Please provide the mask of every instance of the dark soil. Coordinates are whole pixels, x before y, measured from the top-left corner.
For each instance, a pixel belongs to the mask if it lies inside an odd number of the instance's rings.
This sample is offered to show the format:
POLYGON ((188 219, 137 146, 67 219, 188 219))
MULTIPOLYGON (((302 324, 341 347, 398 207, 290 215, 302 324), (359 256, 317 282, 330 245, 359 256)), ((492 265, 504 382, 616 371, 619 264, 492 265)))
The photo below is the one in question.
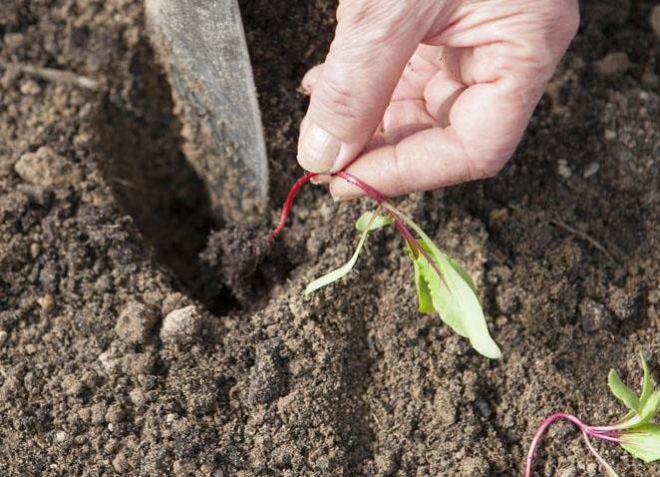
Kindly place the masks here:
MULTIPOLYGON (((434 316, 422 316, 416 311, 414 286, 401 242, 392 231, 376 233, 349 278, 304 300, 303 285, 348 258, 356 241, 352 223, 368 203, 334 205, 321 187, 304 191, 289 228, 272 248, 261 240, 268 228, 234 224, 212 235, 221 226, 210 214, 208 193, 181 151, 181 127, 174 113, 169 87, 145 35, 142 3, 132 0, 3 0, 0 15, 0 476, 130 475, 135 476, 517 476, 537 423, 554 410, 573 411, 594 424, 611 421, 623 411, 607 392, 605 376, 615 366, 634 384, 640 379, 636 353, 643 351, 660 379, 660 44, 649 26, 650 1, 595 0, 584 3, 581 32, 542 101, 515 158, 498 178, 404 199, 403 204, 440 244, 467 266, 481 290, 492 333, 505 353, 498 363, 484 360, 434 316), (99 92, 21 74, 9 61, 67 70, 101 81, 99 92), (630 62, 604 61, 608 53, 626 53, 630 62)), ((307 101, 295 90, 305 70, 322 59, 331 37, 335 4, 331 0, 242 2, 271 160, 272 209, 265 223, 275 223, 278 204, 299 172, 294 157, 297 128, 307 101)), ((536 474, 546 476, 598 475, 599 471, 574 430, 561 424, 545 439, 536 474)), ((598 446, 624 476, 660 476, 660 466, 644 466, 613 446, 598 446)))

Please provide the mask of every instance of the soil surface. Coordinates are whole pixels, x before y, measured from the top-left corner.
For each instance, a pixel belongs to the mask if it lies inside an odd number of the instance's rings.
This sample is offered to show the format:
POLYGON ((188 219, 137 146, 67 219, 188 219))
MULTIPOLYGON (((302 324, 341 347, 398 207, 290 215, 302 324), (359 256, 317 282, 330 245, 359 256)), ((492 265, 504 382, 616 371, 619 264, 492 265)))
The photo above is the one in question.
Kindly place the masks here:
MULTIPOLYGON (((219 224, 210 213, 208 192, 182 153, 182 125, 174 113, 170 87, 147 40, 142 2, 131 0, 4 0, 0 12, 0 472, 4 476, 267 476, 518 476, 535 427, 550 412, 567 409, 596 424, 615 420, 623 410, 608 393, 604 377, 612 366, 637 387, 640 377, 636 353, 643 351, 660 379, 660 43, 650 27, 652 1, 595 0, 584 2, 581 31, 539 106, 519 151, 498 178, 407 198, 401 203, 444 248, 464 264, 479 285, 492 333, 505 354, 497 363, 482 358, 435 317, 417 313, 411 267, 393 230, 375 233, 351 276, 305 300, 304 284, 349 258, 356 241, 353 223, 369 202, 334 205, 323 188, 311 187, 302 194, 289 228, 273 246, 263 240, 282 198, 300 172, 294 158, 298 126, 307 102, 296 90, 304 72, 323 58, 333 31, 335 1, 242 1, 271 161, 272 210, 257 225, 219 224), (64 80, 47 80, 9 63, 63 69, 99 82, 95 91, 64 80)), ((601 475, 574 428, 559 424, 544 441, 536 475, 568 477, 601 475)), ((660 476, 660 465, 644 466, 611 445, 597 446, 624 476, 660 476)))

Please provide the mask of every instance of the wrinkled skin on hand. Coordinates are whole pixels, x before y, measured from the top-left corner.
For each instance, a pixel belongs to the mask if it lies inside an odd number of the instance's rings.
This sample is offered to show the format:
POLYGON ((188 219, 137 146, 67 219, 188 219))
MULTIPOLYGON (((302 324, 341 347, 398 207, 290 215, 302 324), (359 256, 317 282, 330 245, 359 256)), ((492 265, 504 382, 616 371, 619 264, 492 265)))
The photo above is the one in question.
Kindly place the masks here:
MULTIPOLYGON (((346 169, 389 197, 494 176, 512 155, 547 84, 579 26, 578 0, 342 0, 337 12, 338 24, 335 37, 325 62, 309 71, 303 81, 303 86, 311 95, 309 109, 302 124, 298 150, 298 161, 305 169, 315 172, 334 172, 346 169)), ((360 190, 336 177, 330 181, 330 191, 336 199, 349 199, 363 195, 360 190)))

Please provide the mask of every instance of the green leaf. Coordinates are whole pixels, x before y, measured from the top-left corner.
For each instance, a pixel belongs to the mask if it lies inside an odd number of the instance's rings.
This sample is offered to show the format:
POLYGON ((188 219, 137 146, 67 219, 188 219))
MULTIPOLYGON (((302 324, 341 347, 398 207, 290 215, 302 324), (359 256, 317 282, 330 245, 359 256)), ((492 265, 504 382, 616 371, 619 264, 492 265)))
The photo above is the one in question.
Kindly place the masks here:
MULTIPOLYGON (((461 336, 469 339, 469 334, 458 314, 446 310, 448 301, 446 297, 448 294, 447 287, 444 282, 444 273, 442 280, 438 275, 435 269, 431 267, 426 259, 423 255, 419 255, 416 261, 421 275, 428 286, 434 310, 438 313, 443 321, 455 332, 461 336)), ((422 242, 420 245, 426 248, 422 242)))
POLYGON ((660 409, 660 391, 655 391, 648 398, 643 405, 641 410, 639 414, 642 424, 651 421, 656 415, 660 409))
POLYGON ((428 283, 422 272, 422 270, 409 244, 407 244, 407 250, 413 264, 418 301, 418 308, 420 313, 425 314, 429 314, 435 312, 433 305, 432 299, 428 283))
POLYGON ((623 433, 621 437, 621 444, 623 448, 633 456, 642 460, 647 463, 654 462, 660 460, 660 425, 652 424, 646 424, 637 428, 633 431, 623 433))
MULTIPOLYGON (((640 352, 640 359, 643 372, 643 381, 642 392, 639 398, 640 406, 640 410, 642 409, 653 393, 653 383, 648 364, 646 361, 642 352, 640 352)), ((643 422, 637 410, 632 410, 622 418, 619 425, 616 426, 619 428, 630 428, 643 422)))
POLYGON ((640 403, 643 405, 653 392, 653 385, 651 376, 648 364, 646 361, 642 352, 640 352, 640 359, 643 370, 643 385, 642 392, 640 398, 640 403))
POLYGON ((631 411, 619 424, 611 427, 614 430, 633 430, 644 426, 654 418, 660 410, 660 391, 654 391, 644 403, 640 412, 631 411))
POLYGON ((372 214, 364 229, 354 253, 348 262, 339 268, 332 271, 308 284, 305 290, 305 296, 308 297, 311 293, 340 279, 346 275, 352 270, 365 243, 369 232, 373 229, 373 225, 379 216, 379 209, 376 212, 372 214))
POLYGON ((368 228, 369 231, 373 231, 384 227, 392 224, 393 221, 391 217, 385 215, 381 215, 378 211, 370 211, 362 214, 356 222, 356 229, 361 232, 365 232, 368 228), (376 214, 375 219, 374 214, 376 214))
POLYGON ((469 274, 463 269, 461 265, 452 258, 447 255, 447 259, 449 263, 454 269, 468 284, 474 292, 475 294, 477 293, 476 289, 476 285, 475 285, 473 280, 469 274))
POLYGON ((423 278, 427 282, 434 307, 443 321, 459 334, 468 338, 473 348, 484 356, 493 359, 497 359, 502 356, 500 349, 490 336, 480 302, 474 288, 474 283, 466 278, 467 274, 456 263, 452 263, 447 255, 442 252, 415 222, 404 214, 399 213, 401 217, 417 234, 420 238, 419 242, 428 253, 442 274, 441 278, 421 253, 416 260, 423 278))
POLYGON ((608 380, 608 384, 612 393, 627 407, 638 414, 641 410, 640 401, 636 394, 627 386, 622 382, 618 373, 613 369, 609 371, 608 380))

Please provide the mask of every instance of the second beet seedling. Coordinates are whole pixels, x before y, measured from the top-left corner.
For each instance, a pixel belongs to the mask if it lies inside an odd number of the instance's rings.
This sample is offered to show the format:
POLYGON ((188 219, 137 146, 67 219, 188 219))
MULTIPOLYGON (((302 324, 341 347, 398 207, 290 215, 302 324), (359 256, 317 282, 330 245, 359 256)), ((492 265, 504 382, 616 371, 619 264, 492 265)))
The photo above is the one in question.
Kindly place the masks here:
POLYGON ((649 368, 642 354, 641 363, 643 370, 643 383, 641 395, 637 396, 630 388, 623 383, 615 370, 611 370, 607 380, 611 391, 630 411, 615 424, 604 426, 593 426, 585 423, 574 415, 562 412, 551 415, 543 422, 537 431, 530 448, 526 463, 525 477, 532 477, 535 455, 544 434, 552 424, 560 420, 566 420, 574 424, 580 431, 588 449, 605 470, 609 477, 620 477, 613 468, 597 451, 592 443, 592 439, 604 441, 619 445, 633 456, 649 463, 660 460, 660 425, 651 422, 660 411, 660 390, 654 390, 649 368))

